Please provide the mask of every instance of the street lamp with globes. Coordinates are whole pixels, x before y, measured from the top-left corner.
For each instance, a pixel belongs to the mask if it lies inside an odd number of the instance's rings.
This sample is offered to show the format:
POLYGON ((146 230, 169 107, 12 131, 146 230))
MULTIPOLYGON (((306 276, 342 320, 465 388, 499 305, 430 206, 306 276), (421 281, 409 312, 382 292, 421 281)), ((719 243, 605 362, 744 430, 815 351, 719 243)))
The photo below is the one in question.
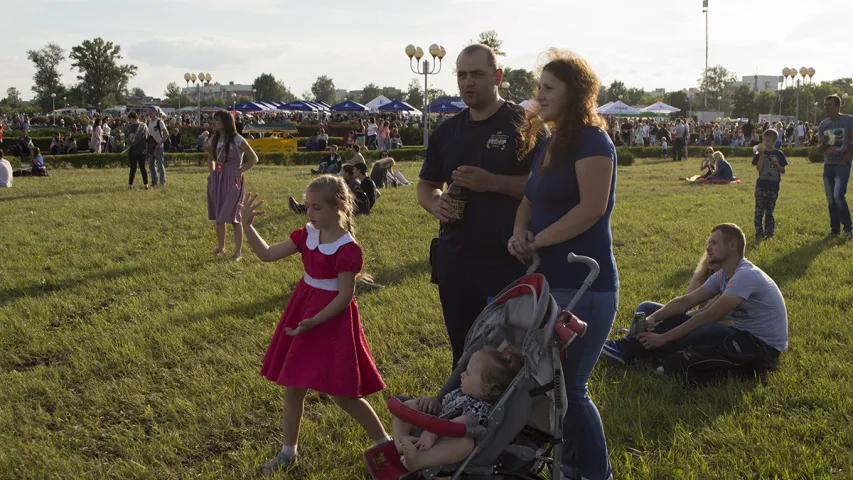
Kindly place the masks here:
MULTIPOLYGON (((800 88, 806 84, 811 82, 816 71, 814 68, 801 67, 798 71, 796 68, 784 68, 782 72, 784 79, 785 86, 787 89, 787 78, 790 77, 792 87, 796 88, 797 93, 796 106, 796 117, 798 121, 800 120, 799 113, 799 102, 800 88), (802 78, 797 78, 798 74, 802 78)), ((780 106, 780 116, 781 114, 781 104, 780 106)))
POLYGON ((53 110, 52 115, 53 113, 53 126, 55 126, 55 118, 56 114, 55 103, 56 94, 55 93, 51 93, 50 95, 52 99, 52 104, 53 110))
POLYGON ((252 99, 253 103, 255 101, 255 97, 257 90, 258 89, 254 88, 252 90, 253 97, 252 95, 252 99))
POLYGON ((524 99, 522 98, 526 95, 521 94, 521 96, 518 91, 514 92, 511 90, 511 86, 512 86, 509 82, 505 81, 503 82, 502 82, 500 86, 506 91, 508 98, 510 98, 514 97, 517 99, 524 99))
POLYGON ((429 52, 433 59, 432 67, 427 59, 423 59, 423 67, 421 70, 419 65, 412 66, 412 59, 415 58, 419 62, 424 56, 424 50, 411 44, 405 48, 405 52, 410 60, 410 68, 415 74, 424 76, 424 100, 423 104, 424 138, 424 148, 428 147, 429 133, 429 113, 428 76, 438 74, 441 70, 442 60, 446 54, 445 48, 436 44, 432 44, 429 48, 429 52), (436 69, 436 57, 438 65, 436 69))

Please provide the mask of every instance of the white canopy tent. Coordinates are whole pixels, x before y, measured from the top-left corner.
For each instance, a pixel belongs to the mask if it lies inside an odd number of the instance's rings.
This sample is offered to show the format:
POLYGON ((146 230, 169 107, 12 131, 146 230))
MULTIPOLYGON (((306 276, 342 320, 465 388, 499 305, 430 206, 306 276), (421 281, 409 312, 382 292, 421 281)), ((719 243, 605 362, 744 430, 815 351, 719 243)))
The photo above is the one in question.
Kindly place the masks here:
POLYGON ((375 98, 366 104, 364 105, 369 108, 369 112, 373 113, 376 112, 379 107, 387 104, 393 102, 383 95, 379 95, 379 96, 375 98))
POLYGON ((681 110, 675 107, 666 104, 662 102, 658 102, 650 106, 640 109, 640 112, 662 114, 666 114, 673 113, 681 111, 681 110))
POLYGON ((597 109, 597 113, 604 115, 640 115, 640 110, 636 108, 630 106, 620 101, 616 101, 609 105, 602 106, 597 109))

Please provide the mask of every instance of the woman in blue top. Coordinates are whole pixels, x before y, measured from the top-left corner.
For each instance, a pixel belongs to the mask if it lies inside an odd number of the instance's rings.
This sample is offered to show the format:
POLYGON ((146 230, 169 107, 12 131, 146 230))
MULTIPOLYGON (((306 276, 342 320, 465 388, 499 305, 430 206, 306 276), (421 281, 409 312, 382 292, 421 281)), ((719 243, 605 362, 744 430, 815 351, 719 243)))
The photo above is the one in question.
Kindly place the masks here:
POLYGON ((539 252, 542 262, 539 270, 549 282, 551 293, 559 304, 565 307, 581 286, 589 270, 581 264, 568 264, 566 258, 570 252, 591 257, 600 264, 600 274, 572 312, 588 323, 588 332, 567 350, 563 366, 568 398, 568 406, 565 421, 565 444, 561 461, 563 474, 570 479, 605 480, 612 476, 601 418, 587 391, 588 380, 613 323, 618 304, 618 276, 612 249, 610 219, 615 199, 616 171, 616 151, 606 131, 606 121, 595 112, 600 81, 584 59, 552 49, 549 62, 543 69, 536 99, 538 106, 528 114, 522 133, 523 143, 522 154, 533 155, 533 167, 515 220, 514 235, 508 243, 509 252, 524 262, 532 252, 539 252), (538 135, 545 124, 553 134, 544 140, 538 135))

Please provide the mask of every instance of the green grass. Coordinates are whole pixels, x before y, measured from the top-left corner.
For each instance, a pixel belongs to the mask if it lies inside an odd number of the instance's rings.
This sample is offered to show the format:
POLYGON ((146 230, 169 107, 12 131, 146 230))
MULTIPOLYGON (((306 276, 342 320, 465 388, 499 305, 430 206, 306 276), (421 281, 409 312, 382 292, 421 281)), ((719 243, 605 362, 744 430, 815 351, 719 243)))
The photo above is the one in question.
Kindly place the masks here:
MULTIPOLYGON (((242 262, 235 265, 210 255, 215 243, 213 224, 206 220, 206 171, 197 167, 170 168, 168 189, 126 191, 126 169, 56 169, 52 178, 16 178, 14 189, 0 191, 0 474, 0 478, 244 478, 258 476, 258 467, 278 449, 282 389, 259 376, 262 357, 288 296, 303 271, 298 258, 264 265, 248 249, 242 262)), ((777 280, 786 298, 790 323, 790 351, 783 354, 780 368, 762 384, 734 381, 696 390, 686 389, 673 379, 603 364, 596 366, 589 386, 604 422, 616 479, 853 478, 853 401, 851 311, 853 304, 852 244, 825 239, 829 229, 820 166, 797 158, 785 174, 777 208, 777 239, 749 248, 746 256, 777 280)), ((428 283, 428 245, 438 226, 416 203, 414 188, 385 190, 372 216, 358 219, 358 239, 365 253, 366 271, 388 288, 357 291, 364 327, 379 368, 390 388, 369 398, 387 426, 391 422, 383 403, 390 393, 425 394, 437 391, 448 375, 450 359, 436 288, 428 283)), ((744 184, 723 186, 692 185, 678 179, 696 173, 698 158, 682 163, 654 161, 620 169, 613 229, 622 289, 616 327, 626 327, 636 305, 643 300, 665 301, 683 292, 712 225, 736 221, 752 236, 754 171, 743 158, 732 161, 744 184)), ((364 433, 324 395, 309 395, 300 443, 301 463, 283 478, 345 479, 365 477, 360 454, 371 443, 364 433)), ((305 222, 287 209, 287 195, 297 196, 309 179, 302 167, 263 166, 248 173, 247 185, 267 200, 268 214, 255 223, 268 242, 280 241, 305 222)), ((419 164, 402 163, 402 172, 415 179, 419 164)))

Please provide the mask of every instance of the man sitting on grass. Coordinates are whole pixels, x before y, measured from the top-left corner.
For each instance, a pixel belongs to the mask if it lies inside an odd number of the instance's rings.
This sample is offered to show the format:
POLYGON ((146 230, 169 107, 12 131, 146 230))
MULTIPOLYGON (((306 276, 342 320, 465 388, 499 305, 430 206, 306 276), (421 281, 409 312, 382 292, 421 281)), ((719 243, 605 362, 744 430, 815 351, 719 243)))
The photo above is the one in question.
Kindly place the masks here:
POLYGON ((788 338, 786 305, 778 286, 767 274, 744 258, 745 236, 740 228, 733 224, 721 224, 714 227, 708 241, 706 249, 709 267, 720 268, 700 287, 690 293, 672 300, 649 315, 646 320, 649 330, 633 336, 606 342, 601 353, 604 357, 621 364, 630 364, 642 360, 659 363, 658 371, 683 375, 688 382, 704 382, 728 373, 749 374, 765 372, 775 368, 780 353, 787 348, 788 338), (717 300, 698 312, 688 313, 693 308, 718 296, 717 300), (726 314, 731 314, 733 321, 731 328, 718 323, 726 314))
POLYGON ((329 149, 329 153, 323 156, 316 170, 312 169, 311 174, 336 174, 340 172, 342 164, 342 157, 337 152, 339 147, 332 145, 329 149))

